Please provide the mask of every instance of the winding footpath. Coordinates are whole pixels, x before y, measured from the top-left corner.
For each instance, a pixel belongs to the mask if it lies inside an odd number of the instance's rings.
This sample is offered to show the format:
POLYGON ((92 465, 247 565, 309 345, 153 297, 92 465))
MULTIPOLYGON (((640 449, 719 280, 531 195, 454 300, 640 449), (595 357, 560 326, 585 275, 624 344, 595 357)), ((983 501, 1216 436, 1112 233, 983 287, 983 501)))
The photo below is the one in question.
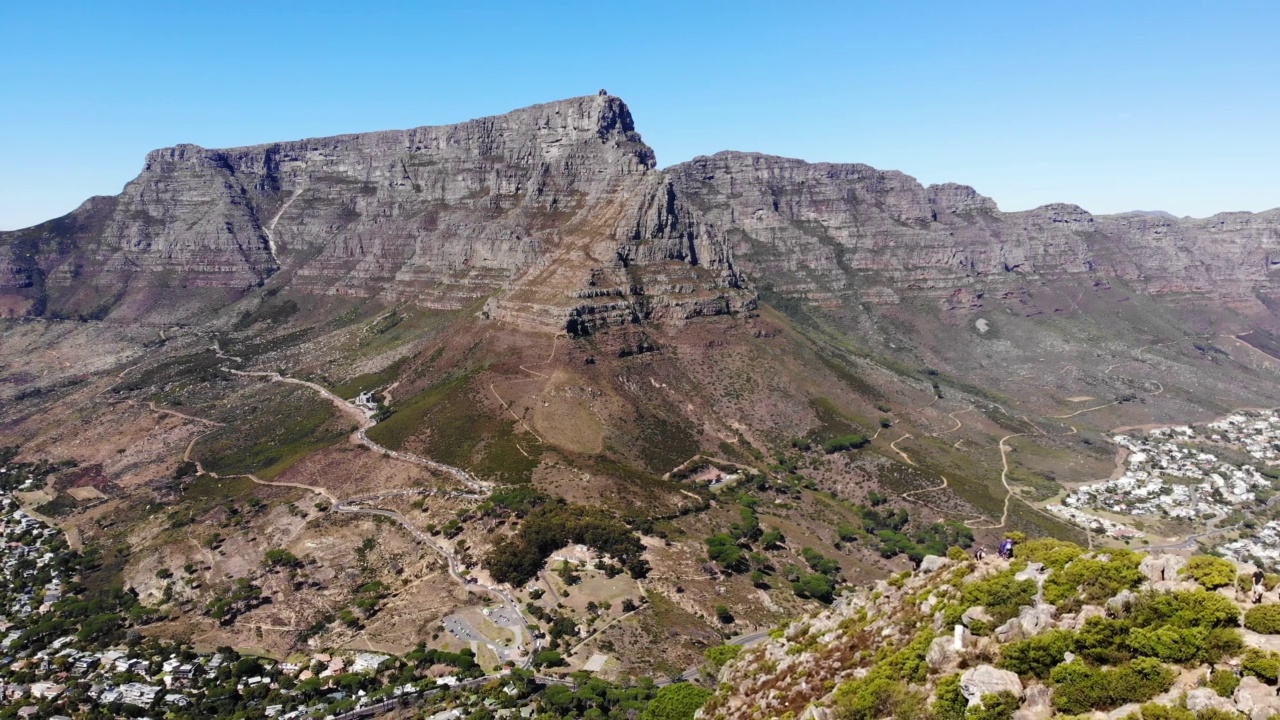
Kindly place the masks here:
MULTIPOLYGON (((364 506, 371 498, 342 501, 326 488, 298 483, 263 480, 250 472, 236 477, 245 477, 257 484, 306 490, 324 496, 336 513, 375 515, 395 521, 415 540, 432 549, 445 560, 451 578, 469 590, 477 590, 490 594, 522 620, 523 627, 533 623, 510 592, 503 587, 483 584, 462 574, 464 569, 457 557, 448 547, 436 541, 396 511, 364 506)), ((376 424, 371 414, 347 402, 319 384, 282 375, 277 372, 247 371, 225 368, 235 376, 265 378, 272 382, 300 385, 316 392, 329 401, 341 412, 357 420, 357 430, 348 438, 353 443, 363 445, 384 456, 423 467, 452 477, 474 492, 466 497, 483 500, 492 492, 492 485, 480 480, 465 470, 410 453, 390 449, 370 439, 365 432, 376 424)), ((517 651, 523 656, 522 667, 528 667, 542 643, 536 638, 532 638, 532 649, 527 651, 524 627, 515 629, 517 651)), ((185 449, 183 459, 196 465, 198 471, 219 480, 218 475, 205 469, 192 455, 195 444, 205 433, 192 439, 185 449)), ((149 408, 155 412, 220 427, 216 422, 157 407, 149 402, 149 408)), ((218 357, 241 363, 241 358, 225 354, 216 341, 212 348, 218 357)))

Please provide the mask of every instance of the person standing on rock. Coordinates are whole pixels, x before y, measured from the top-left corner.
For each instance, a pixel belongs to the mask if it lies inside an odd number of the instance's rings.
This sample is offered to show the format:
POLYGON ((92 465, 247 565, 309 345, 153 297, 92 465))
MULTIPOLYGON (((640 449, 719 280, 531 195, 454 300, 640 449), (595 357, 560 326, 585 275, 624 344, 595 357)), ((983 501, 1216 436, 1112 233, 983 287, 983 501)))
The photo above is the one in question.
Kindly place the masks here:
POLYGON ((1262 600, 1264 589, 1264 572, 1260 569, 1256 569, 1253 574, 1253 604, 1259 604, 1262 600))
POLYGON ((985 557, 986 553, 985 546, 979 546, 975 551, 974 556, 976 561, 982 561, 985 557))

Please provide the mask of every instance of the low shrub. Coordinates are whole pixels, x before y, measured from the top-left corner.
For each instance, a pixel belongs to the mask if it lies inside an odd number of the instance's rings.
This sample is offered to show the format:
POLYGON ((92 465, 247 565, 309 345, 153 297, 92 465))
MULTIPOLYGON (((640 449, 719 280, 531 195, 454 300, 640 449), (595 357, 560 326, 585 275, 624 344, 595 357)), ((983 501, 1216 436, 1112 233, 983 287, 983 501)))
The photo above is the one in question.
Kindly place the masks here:
POLYGON ((1235 564, 1225 559, 1211 556, 1201 555, 1190 558, 1180 572, 1181 576, 1196 581, 1206 588, 1211 590, 1231 585, 1237 580, 1237 570, 1235 564))
POLYGON ((1274 604, 1254 606, 1245 612, 1243 621, 1244 627, 1252 631, 1264 634, 1280 634, 1280 605, 1274 604))

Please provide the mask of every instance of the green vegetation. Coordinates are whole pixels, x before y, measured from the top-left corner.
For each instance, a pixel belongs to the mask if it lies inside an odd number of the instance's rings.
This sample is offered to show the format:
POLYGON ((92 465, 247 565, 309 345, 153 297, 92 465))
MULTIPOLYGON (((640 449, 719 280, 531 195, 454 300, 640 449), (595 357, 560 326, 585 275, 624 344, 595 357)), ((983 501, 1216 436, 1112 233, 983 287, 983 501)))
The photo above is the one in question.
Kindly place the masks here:
POLYGON ((937 522, 914 530, 907 530, 911 517, 906 509, 882 509, 878 507, 883 502, 875 502, 881 497, 873 492, 869 497, 873 506, 853 505, 860 518, 860 526, 842 524, 837 529, 841 540, 847 542, 863 542, 885 558, 891 558, 903 553, 917 563, 927 555, 945 555, 950 547, 970 548, 973 542, 973 532, 961 523, 954 521, 937 522))
POLYGON ((1218 695, 1225 698, 1230 698, 1233 694, 1239 685, 1240 681, 1239 677, 1232 671, 1224 669, 1214 669, 1208 679, 1207 686, 1215 690, 1218 695))
POLYGON ((331 390, 335 395, 346 399, 353 398, 364 392, 371 391, 384 387, 395 381, 406 359, 402 358, 392 363, 384 369, 356 376, 345 381, 334 385, 331 390))
POLYGON ((1235 564, 1225 559, 1211 556, 1200 555, 1191 557, 1180 572, 1180 576, 1192 579, 1210 590, 1231 585, 1236 581, 1237 571, 1235 564))
POLYGON ((648 571, 648 564, 642 559, 643 547, 638 538, 625 524, 609 515, 603 509, 570 504, 559 498, 551 498, 527 514, 516 534, 497 541, 485 558, 485 565, 495 580, 520 586, 536 575, 553 552, 571 543, 584 544, 610 556, 624 565, 633 577, 643 577, 648 571))
POLYGON ((692 720, 695 714, 711 696, 711 691, 688 683, 678 683, 661 688, 641 714, 639 720, 692 720))
POLYGON ((266 552, 264 558, 266 563, 272 567, 283 567, 296 568, 302 565, 301 561, 292 553, 283 549, 273 549, 266 552))
POLYGON ((396 408, 388 418, 368 430, 368 436, 376 442, 394 449, 403 449, 411 437, 424 436, 426 454, 441 462, 466 468, 483 477, 507 483, 528 483, 539 462, 543 447, 531 436, 516 434, 513 420, 491 415, 474 395, 470 384, 475 375, 474 371, 430 387, 396 408))
POLYGON ((1243 622, 1244 627, 1252 631, 1264 634, 1280 634, 1280 605, 1272 604, 1254 606, 1245 612, 1243 622))
POLYGON ((265 479, 273 478, 304 457, 339 440, 352 430, 351 425, 335 411, 331 404, 308 389, 287 389, 259 404, 247 406, 237 422, 217 429, 198 441, 195 452, 206 468, 222 476, 254 473, 265 479))
POLYGON ((823 451, 829 454, 860 448, 866 445, 868 441, 863 435, 844 435, 833 438, 823 443, 823 451))
POLYGON ((742 650, 742 646, 738 645, 721 645, 706 649, 704 655, 707 661, 709 668, 713 673, 717 672, 726 664, 738 656, 742 650))
POLYGON ((1059 665, 1050 673, 1050 682, 1053 687, 1053 705, 1059 712, 1078 714, 1097 709, 1109 709, 1129 703, 1144 702, 1172 686, 1176 673, 1155 659, 1140 658, 1113 668, 1096 668, 1088 666, 1079 660, 1059 665))

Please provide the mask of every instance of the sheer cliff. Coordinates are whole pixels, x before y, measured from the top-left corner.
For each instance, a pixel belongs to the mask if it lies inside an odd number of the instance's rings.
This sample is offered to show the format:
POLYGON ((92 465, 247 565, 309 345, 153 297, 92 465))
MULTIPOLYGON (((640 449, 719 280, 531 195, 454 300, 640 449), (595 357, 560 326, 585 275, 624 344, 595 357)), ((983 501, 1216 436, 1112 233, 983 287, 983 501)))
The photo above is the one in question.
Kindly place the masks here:
POLYGON ((630 111, 620 99, 602 94, 541 105, 450 126, 370 133, 220 150, 183 145, 149 153, 141 174, 115 198, 95 198, 64 218, 20 232, 0 234, 0 256, 8 270, 2 287, 23 291, 35 312, 127 316, 194 312, 210 298, 232 296, 283 272, 294 289, 313 293, 354 295, 452 310, 488 300, 486 314, 533 325, 586 332, 598 326, 654 318, 678 318, 739 310, 754 301, 741 285, 726 244, 691 217, 635 131, 630 111))
POLYGON ((125 318, 189 318, 271 281, 305 293, 362 297, 443 309, 476 308, 484 316, 538 328, 586 333, 609 325, 751 311, 755 288, 828 306, 899 303, 906 298, 925 298, 960 313, 984 307, 984 298, 1015 296, 1034 286, 1122 283, 1137 292, 1192 303, 1208 301, 1261 317, 1280 292, 1280 210, 1193 219, 1146 213, 1098 216, 1064 203, 1008 214, 967 185, 922 185, 909 175, 858 164, 813 163, 752 153, 724 152, 660 170, 621 99, 599 94, 551 103, 449 126, 369 133, 218 150, 182 145, 149 153, 141 174, 116 197, 92 199, 69 216, 0 237, 0 313, 125 318))
POLYGON ((753 153, 723 152, 669 168, 677 192, 690 198, 708 221, 726 229, 739 265, 766 289, 823 303, 861 302, 894 303, 906 297, 932 297, 953 308, 969 307, 987 293, 1016 292, 1019 287, 1062 281, 1077 283, 1121 281, 1146 294, 1190 296, 1260 311, 1280 293, 1280 209, 1261 213, 1226 213, 1202 220, 1140 213, 1096 217, 1074 205, 1054 204, 1022 212, 1000 213, 994 201, 961 184, 923 185, 903 173, 856 164, 814 163, 753 153))

